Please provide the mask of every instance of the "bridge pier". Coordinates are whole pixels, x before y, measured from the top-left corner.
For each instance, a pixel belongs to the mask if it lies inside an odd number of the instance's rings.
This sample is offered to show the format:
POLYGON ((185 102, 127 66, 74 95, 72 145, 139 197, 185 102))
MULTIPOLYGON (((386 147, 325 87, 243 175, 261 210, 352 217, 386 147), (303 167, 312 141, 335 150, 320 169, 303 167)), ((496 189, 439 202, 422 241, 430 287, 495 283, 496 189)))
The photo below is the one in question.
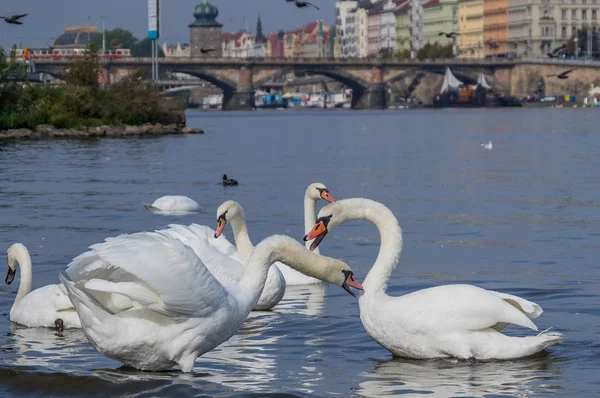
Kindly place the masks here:
POLYGON ((387 108, 387 102, 385 86, 383 83, 370 83, 369 86, 356 101, 353 108, 358 109, 383 109, 387 108))
POLYGON ((368 86, 362 93, 353 93, 360 96, 354 102, 354 109, 383 109, 387 108, 386 91, 383 76, 383 71, 381 66, 374 66, 371 70, 371 74, 368 86))
POLYGON ((255 96, 253 84, 253 75, 251 66, 243 66, 239 68, 238 77, 238 84, 234 91, 224 93, 222 110, 251 110, 255 108, 255 96))

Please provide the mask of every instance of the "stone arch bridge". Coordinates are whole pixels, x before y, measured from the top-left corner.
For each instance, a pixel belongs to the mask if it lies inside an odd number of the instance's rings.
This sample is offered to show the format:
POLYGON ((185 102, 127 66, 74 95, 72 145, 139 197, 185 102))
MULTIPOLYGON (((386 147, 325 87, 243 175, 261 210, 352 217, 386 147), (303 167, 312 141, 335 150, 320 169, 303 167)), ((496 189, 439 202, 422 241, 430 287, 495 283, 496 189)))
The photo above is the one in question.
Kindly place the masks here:
MULTIPOLYGON (((254 88, 288 72, 305 72, 331 77, 354 90, 352 108, 371 109, 386 108, 386 89, 394 82, 419 72, 443 74, 448 66, 459 79, 468 82, 475 82, 479 73, 483 73, 490 84, 501 93, 518 96, 534 92, 530 89, 539 85, 540 79, 545 79, 546 90, 551 89, 554 80, 560 87, 558 79, 550 79, 549 75, 560 73, 566 69, 576 67, 578 71, 573 72, 571 82, 578 81, 586 87, 600 79, 600 62, 572 61, 562 61, 551 59, 494 59, 455 59, 422 61, 418 60, 387 60, 300 58, 281 59, 193 58, 164 58, 160 60, 160 72, 180 72, 203 79, 222 89, 224 94, 223 109, 228 110, 252 109, 254 105, 254 88)), ((102 65, 105 81, 139 71, 150 76, 151 58, 122 58, 103 61, 102 65)), ((63 76, 73 61, 65 59, 35 61, 36 71, 59 77, 63 76)))

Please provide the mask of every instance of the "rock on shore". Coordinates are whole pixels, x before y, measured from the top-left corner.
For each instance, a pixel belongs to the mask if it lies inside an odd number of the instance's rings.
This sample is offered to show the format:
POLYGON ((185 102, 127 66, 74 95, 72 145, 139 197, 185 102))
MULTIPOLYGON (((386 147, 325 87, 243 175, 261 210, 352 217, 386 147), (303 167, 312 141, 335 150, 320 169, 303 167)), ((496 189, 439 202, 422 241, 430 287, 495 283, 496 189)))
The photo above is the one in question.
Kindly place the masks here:
POLYGON ((121 137, 144 136, 176 135, 191 134, 204 134, 203 130, 181 126, 174 124, 165 125, 159 124, 146 124, 138 126, 107 126, 89 127, 81 130, 73 129, 57 129, 50 125, 38 125, 35 130, 23 129, 0 130, 0 140, 7 139, 35 139, 58 138, 78 138, 101 137, 121 137))

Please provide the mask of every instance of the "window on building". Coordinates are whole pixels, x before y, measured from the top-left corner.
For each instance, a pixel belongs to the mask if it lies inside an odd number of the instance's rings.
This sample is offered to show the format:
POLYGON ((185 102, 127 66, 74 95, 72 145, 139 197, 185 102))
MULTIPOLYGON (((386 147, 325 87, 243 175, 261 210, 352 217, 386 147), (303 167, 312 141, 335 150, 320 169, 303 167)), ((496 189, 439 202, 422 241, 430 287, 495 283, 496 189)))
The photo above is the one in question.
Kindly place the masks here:
POLYGON ((597 14, 596 10, 592 10, 592 20, 596 20, 597 18, 597 14))
POLYGON ((577 18, 577 10, 572 10, 572 20, 576 20, 577 18))
POLYGON ((562 20, 567 20, 567 10, 564 10, 563 8, 562 13, 562 20))
POLYGON ((587 20, 587 10, 582 10, 582 20, 587 20))
POLYGON ((548 16, 548 11, 546 10, 544 10, 543 15, 544 18, 548 18, 549 14, 548 16))
POLYGON ((564 26, 562 28, 561 36, 562 38, 566 38, 567 36, 567 28, 568 27, 564 26))
POLYGON ((577 29, 574 25, 572 28, 572 36, 575 37, 577 36, 577 29))

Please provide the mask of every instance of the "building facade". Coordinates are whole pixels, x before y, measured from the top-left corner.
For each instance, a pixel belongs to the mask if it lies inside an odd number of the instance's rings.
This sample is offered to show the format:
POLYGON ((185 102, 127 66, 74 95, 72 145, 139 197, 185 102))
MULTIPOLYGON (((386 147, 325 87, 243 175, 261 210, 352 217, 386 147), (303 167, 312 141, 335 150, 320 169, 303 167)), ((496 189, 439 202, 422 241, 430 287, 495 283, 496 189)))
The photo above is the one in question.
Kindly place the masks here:
POLYGON ((406 1, 397 7, 395 11, 396 21, 396 45, 397 51, 411 50, 411 1, 406 1))
POLYGON ((223 57, 238 58, 246 58, 256 56, 254 55, 255 43, 254 36, 252 33, 245 31, 241 31, 236 33, 223 33, 221 36, 221 43, 222 55, 223 57))
MULTIPOLYGON (((518 55, 538 57, 545 55, 577 35, 578 30, 590 31, 591 35, 597 35, 599 25, 600 3, 596 0, 510 0, 508 11, 508 51, 513 52, 518 55)), ((578 43, 578 47, 583 47, 584 43, 578 43)))
POLYGON ((508 12, 509 0, 484 0, 484 52, 485 56, 493 56, 497 54, 504 54, 508 52, 508 12))
POLYGON ((445 35, 440 35, 441 32, 448 33, 458 31, 458 0, 427 0, 423 5, 423 35, 425 43, 433 43, 438 42, 440 45, 455 44, 454 39, 446 37, 445 35))
POLYGON ((355 13, 357 9, 358 2, 355 0, 338 0, 335 5, 336 11, 336 31, 339 38, 340 53, 340 57, 344 58, 349 57, 356 57, 358 52, 357 47, 355 29, 356 29, 355 18, 355 13))
POLYGON ((347 38, 350 48, 346 56, 349 57, 354 57, 365 58, 368 54, 368 9, 363 6, 371 7, 371 3, 367 0, 367 4, 363 1, 359 3, 353 12, 349 12, 346 19, 346 23, 348 34, 347 38))
POLYGON ((397 6, 396 0, 386 0, 383 4, 381 12, 380 37, 380 48, 383 49, 392 54, 396 52, 396 21, 395 10, 397 6))
POLYGON ((423 7, 424 3, 424 0, 410 0, 411 5, 410 10, 410 17, 411 21, 410 25, 411 37, 411 57, 415 56, 417 51, 422 48, 425 42, 424 39, 424 11, 423 7))
POLYGON ((189 25, 190 31, 190 55, 193 57, 222 57, 222 52, 221 36, 222 30, 222 24, 216 21, 218 14, 218 9, 206 0, 194 8, 194 13, 195 20, 189 25), (215 50, 207 54, 202 54, 201 49, 210 49, 215 50))
POLYGON ((177 44, 169 45, 167 43, 163 43, 162 50, 166 57, 190 57, 190 48, 189 44, 177 42, 177 44))
POLYGON ((383 2, 380 2, 368 10, 368 27, 367 31, 368 41, 368 56, 375 56, 379 53, 381 46, 381 12, 383 8, 383 2))
POLYGON ((484 0, 459 0, 458 7, 458 43, 459 57, 464 58, 482 58, 484 53, 483 4, 484 0))

